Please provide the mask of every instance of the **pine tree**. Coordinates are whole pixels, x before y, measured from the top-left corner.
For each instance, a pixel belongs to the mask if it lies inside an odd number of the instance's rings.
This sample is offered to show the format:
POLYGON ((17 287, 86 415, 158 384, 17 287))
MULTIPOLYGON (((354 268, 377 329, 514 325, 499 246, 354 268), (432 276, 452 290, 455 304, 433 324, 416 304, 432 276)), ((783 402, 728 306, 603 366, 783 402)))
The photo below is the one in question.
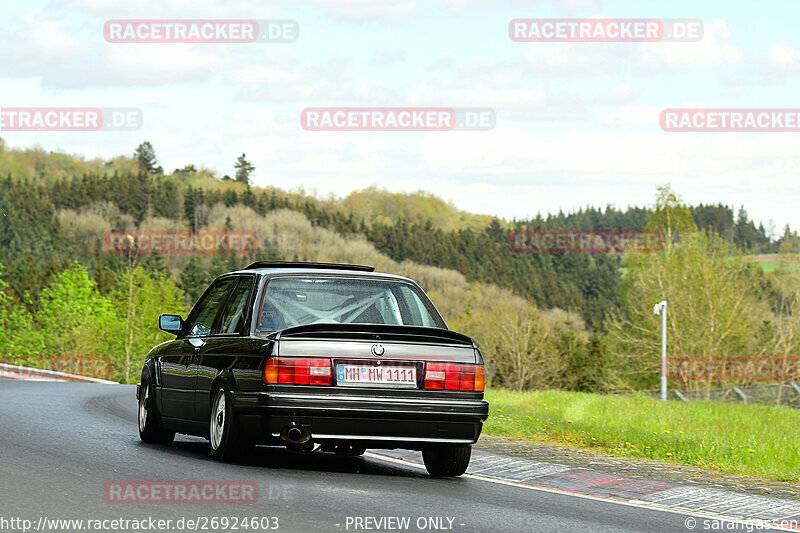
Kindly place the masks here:
POLYGON ((238 182, 250 185, 250 177, 256 168, 247 160, 244 152, 238 157, 234 168, 236 169, 235 180, 238 182))
POLYGON ((152 144, 148 141, 143 141, 136 149, 133 157, 139 161, 140 169, 141 171, 149 174, 156 173, 158 169, 156 166, 157 162, 157 158, 152 144))

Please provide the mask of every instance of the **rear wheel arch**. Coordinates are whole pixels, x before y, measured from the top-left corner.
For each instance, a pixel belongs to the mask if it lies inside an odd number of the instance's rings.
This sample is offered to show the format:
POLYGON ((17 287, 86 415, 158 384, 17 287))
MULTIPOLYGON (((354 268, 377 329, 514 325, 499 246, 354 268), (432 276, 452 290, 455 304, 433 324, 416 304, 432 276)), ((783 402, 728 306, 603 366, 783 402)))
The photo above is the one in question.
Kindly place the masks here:
POLYGON ((223 379, 218 379, 212 388, 210 409, 209 432, 209 452, 213 458, 224 461, 242 459, 247 457, 252 449, 252 443, 241 433, 234 415, 233 410, 231 390, 223 379), (223 405, 218 405, 218 398, 222 399, 223 405))
POLYGON ((211 410, 216 392, 220 385, 225 385, 230 392, 233 393, 238 391, 238 387, 236 385, 236 381, 233 373, 226 369, 220 372, 212 381, 207 402, 207 408, 211 410))

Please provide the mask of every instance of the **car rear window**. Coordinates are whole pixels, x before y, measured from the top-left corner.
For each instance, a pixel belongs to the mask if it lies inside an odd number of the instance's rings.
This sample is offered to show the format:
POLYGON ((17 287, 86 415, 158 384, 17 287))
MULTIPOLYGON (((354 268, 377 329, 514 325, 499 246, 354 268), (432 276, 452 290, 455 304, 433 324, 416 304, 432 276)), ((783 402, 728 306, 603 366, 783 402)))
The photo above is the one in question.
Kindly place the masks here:
POLYGON ((282 277, 269 280, 262 303, 258 330, 273 331, 297 326, 324 323, 360 323, 433 327, 443 327, 414 287, 406 283, 384 280, 332 277, 282 277))

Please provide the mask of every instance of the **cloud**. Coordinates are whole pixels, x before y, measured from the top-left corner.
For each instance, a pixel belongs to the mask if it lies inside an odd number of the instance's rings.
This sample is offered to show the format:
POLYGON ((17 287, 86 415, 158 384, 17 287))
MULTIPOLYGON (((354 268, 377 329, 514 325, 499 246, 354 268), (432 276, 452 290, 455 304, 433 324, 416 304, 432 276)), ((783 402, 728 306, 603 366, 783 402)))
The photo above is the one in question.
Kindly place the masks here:
POLYGON ((664 107, 654 106, 626 105, 615 110, 603 121, 603 125, 617 128, 626 127, 637 127, 644 126, 653 129, 658 129, 660 113, 664 107))
POLYGON ((703 40, 696 42, 614 43, 526 43, 525 60, 536 75, 560 78, 582 78, 606 75, 631 74, 651 75, 666 72, 681 72, 737 66, 743 63, 744 55, 740 47, 732 42, 733 37, 725 21, 715 21, 705 26, 703 40))
POLYGON ((173 18, 177 19, 196 18, 252 18, 256 19, 275 18, 283 18, 300 4, 310 5, 337 19, 354 22, 377 20, 389 21, 408 18, 416 13, 416 2, 412 0, 384 0, 378 1, 364 0, 276 0, 269 2, 258 0, 238 0, 234 3, 219 2, 218 0, 140 0, 134 3, 127 0, 51 0, 50 5, 54 10, 113 18, 173 18))
POLYGON ((461 14, 476 10, 485 9, 498 10, 496 9, 514 10, 520 12, 520 16, 525 16, 536 8, 541 9, 542 5, 551 6, 557 13, 572 14, 587 12, 596 13, 602 8, 613 3, 618 0, 557 0, 545 3, 539 0, 442 0, 441 5, 446 11, 456 14, 461 14))
POLYGON ((593 98, 593 103, 597 105, 612 105, 627 104, 633 102, 637 97, 637 91, 631 83, 623 82, 615 85, 609 89, 601 91, 593 98))
POLYGON ((250 18, 263 19, 273 16, 276 12, 290 3, 286 0, 280 0, 268 3, 258 0, 237 0, 235 5, 215 0, 194 0, 190 2, 185 0, 140 0, 133 2, 126 0, 50 0, 49 9, 84 15, 101 16, 114 19, 128 18, 143 19, 171 18, 176 19, 199 18, 250 18))
POLYGON ((442 7, 448 12, 456 14, 463 14, 475 10, 493 8, 530 9, 532 5, 540 2, 534 2, 522 0, 441 0, 442 7))
POLYGON ((386 66, 403 62, 406 58, 406 52, 401 49, 397 49, 393 50, 385 51, 375 53, 369 63, 372 66, 386 66))
MULTIPOLYGON (((115 85, 154 85, 204 81, 210 80, 214 74, 214 70, 223 64, 218 56, 211 54, 196 46, 176 44, 170 45, 166 52, 162 49, 146 45, 131 44, 123 47, 112 47, 104 54, 103 61, 105 68, 95 79, 96 85, 102 85, 103 80, 109 80, 115 85)), ((87 85, 87 80, 81 79, 81 85, 87 85)))
POLYGON ((705 25, 703 39, 698 42, 675 42, 642 43, 636 58, 636 67, 640 70, 660 73, 666 70, 673 72, 683 72, 700 69, 709 69, 742 65, 744 58, 743 50, 733 42, 733 35, 725 22, 721 20, 716 20, 711 23, 705 25))
POLYGON ((76 57, 83 58, 90 52, 90 46, 76 37, 76 25, 74 20, 65 20, 54 17, 49 17, 36 13, 22 13, 13 20, 7 19, 2 38, 0 38, 0 59, 4 66, 4 75, 14 74, 14 77, 38 75, 44 70, 56 68, 65 63, 72 63, 76 57))
POLYGON ((443 73, 429 77, 424 81, 410 86, 403 92, 404 105, 420 106, 439 105, 454 107, 487 107, 517 112, 536 111, 559 115, 568 106, 574 106, 578 101, 566 92, 554 93, 548 85, 542 82, 529 80, 514 67, 486 59, 477 59, 448 69, 443 73))
POLYGON ((280 66, 274 67, 255 66, 245 67, 231 74, 226 82, 236 88, 236 100, 278 103, 300 102, 309 105, 320 105, 331 101, 340 105, 344 102, 348 105, 365 105, 370 103, 371 97, 377 90, 372 79, 361 76, 357 77, 349 73, 348 62, 333 59, 323 64, 307 67, 296 65, 292 67, 280 66))
POLYGON ((3 76, 10 78, 38 77, 46 88, 79 89, 98 87, 141 85, 160 85, 208 80, 212 78, 215 69, 221 66, 222 60, 208 48, 196 45, 171 44, 166 45, 130 44, 111 46, 99 39, 99 31, 96 39, 87 38, 87 23, 74 17, 62 18, 52 14, 28 13, 20 15, 12 24, 6 24, 13 29, 0 38, 0 60, 4 64, 3 76))
POLYGON ((525 58, 532 72, 539 76, 567 78, 580 78, 624 72, 633 55, 633 49, 638 45, 633 43, 557 43, 526 43, 521 46, 529 46, 525 53, 525 58))
POLYGON ((754 68, 760 75, 763 82, 766 83, 783 82, 786 78, 800 74, 800 51, 788 44, 784 43, 776 43, 771 45, 764 59, 756 63, 754 68))
POLYGON ((439 70, 445 70, 453 67, 453 59, 449 56, 442 56, 425 66, 426 70, 434 71, 439 70))
POLYGON ((407 19, 416 13, 416 2, 412 0, 382 0, 377 2, 373 0, 304 0, 309 4, 320 8, 332 17, 353 22, 360 22, 377 20, 388 21, 407 19))

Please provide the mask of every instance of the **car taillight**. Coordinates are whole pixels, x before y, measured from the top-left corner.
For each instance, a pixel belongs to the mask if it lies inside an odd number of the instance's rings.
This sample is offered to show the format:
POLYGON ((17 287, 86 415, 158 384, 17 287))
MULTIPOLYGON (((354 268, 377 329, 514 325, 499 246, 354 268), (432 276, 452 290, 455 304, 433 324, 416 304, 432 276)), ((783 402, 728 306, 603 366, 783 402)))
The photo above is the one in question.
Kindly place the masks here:
POLYGON ((474 391, 485 391, 485 370, 483 366, 478 366, 480 367, 476 367, 475 379, 474 384, 474 391))
POLYGON ((264 369, 263 378, 264 383, 273 384, 316 385, 332 385, 332 365, 330 359, 308 358, 271 358, 266 361, 264 369))
POLYGON ((485 386, 484 366, 441 363, 427 363, 423 389, 436 390, 479 391, 483 391, 485 386))

